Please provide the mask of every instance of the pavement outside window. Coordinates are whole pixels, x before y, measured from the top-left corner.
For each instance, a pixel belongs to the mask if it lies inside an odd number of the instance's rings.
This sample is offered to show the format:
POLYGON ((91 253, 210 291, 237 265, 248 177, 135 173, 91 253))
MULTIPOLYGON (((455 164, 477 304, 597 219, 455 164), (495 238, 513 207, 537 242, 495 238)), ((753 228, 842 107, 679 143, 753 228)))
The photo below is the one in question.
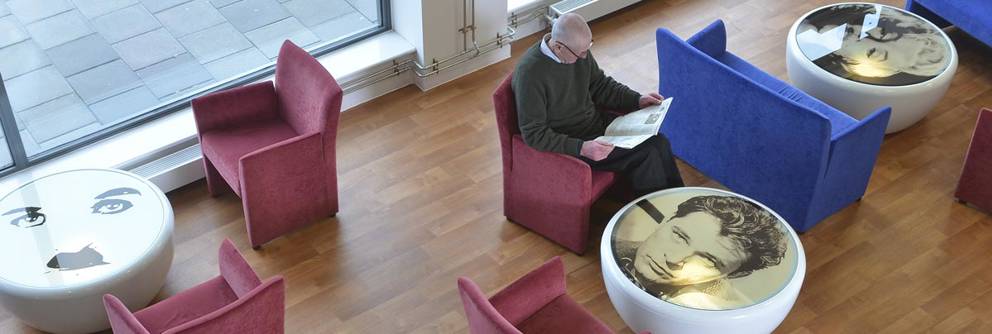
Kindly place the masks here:
MULTIPOLYGON (((312 49, 380 26, 377 0, 0 0, 0 68, 26 152, 32 156, 153 109, 166 102, 213 83, 226 80, 273 61, 283 40, 289 39, 305 49, 312 49)), ((5 145, 0 145, 0 166, 9 165, 10 156, 5 145)))

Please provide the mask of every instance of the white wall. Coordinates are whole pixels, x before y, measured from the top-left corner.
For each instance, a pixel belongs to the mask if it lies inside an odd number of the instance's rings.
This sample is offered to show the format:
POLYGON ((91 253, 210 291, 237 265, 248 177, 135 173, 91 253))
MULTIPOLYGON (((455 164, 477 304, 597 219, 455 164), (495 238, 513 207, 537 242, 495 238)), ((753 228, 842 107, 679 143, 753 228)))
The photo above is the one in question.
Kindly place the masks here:
POLYGON ((423 50, 423 36, 422 32, 423 19, 421 5, 421 0, 394 0, 390 2, 391 25, 394 31, 399 34, 418 50, 418 57, 418 61, 423 62, 423 54, 419 50, 423 50))
MULTIPOLYGON (((417 50, 417 58, 421 65, 430 66, 435 60, 440 61, 457 54, 468 48, 473 48, 470 33, 468 38, 463 39, 463 33, 458 30, 473 20, 470 12, 463 16, 463 9, 467 3, 471 12, 471 0, 391 0, 391 13, 394 30, 409 41, 417 50)), ((507 23, 507 0, 475 0, 475 11, 476 41, 480 46, 497 38, 497 34, 505 35, 507 23)), ((428 90, 481 68, 510 57, 509 44, 502 48, 436 74, 423 78, 415 77, 414 82, 423 90, 428 90)))

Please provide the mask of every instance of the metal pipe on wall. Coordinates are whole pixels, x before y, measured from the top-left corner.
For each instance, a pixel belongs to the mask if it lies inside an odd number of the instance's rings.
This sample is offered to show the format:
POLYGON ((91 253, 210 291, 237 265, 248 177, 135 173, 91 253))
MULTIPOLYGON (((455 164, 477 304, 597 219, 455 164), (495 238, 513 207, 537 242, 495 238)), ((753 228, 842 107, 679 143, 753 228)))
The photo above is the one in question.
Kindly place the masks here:
POLYGON ((343 84, 342 87, 345 92, 351 92, 399 75, 407 71, 412 71, 417 77, 424 78, 476 58, 487 53, 497 50, 501 48, 515 36, 516 30, 508 26, 505 34, 497 34, 497 38, 482 45, 475 44, 474 48, 463 51, 459 53, 440 60, 436 60, 430 66, 424 66, 412 59, 401 62, 396 62, 391 66, 374 73, 369 74, 357 79, 343 84))
POLYGON ((463 11, 462 28, 457 30, 463 34, 463 51, 456 54, 440 60, 434 60, 430 65, 424 66, 412 59, 400 62, 394 60, 392 66, 341 85, 345 92, 351 92, 397 76, 407 71, 413 71, 417 77, 422 78, 434 75, 441 71, 466 62, 503 47, 508 42, 512 41, 516 33, 516 27, 530 22, 536 19, 549 19, 548 6, 537 7, 523 13, 515 13, 508 18, 508 25, 505 34, 497 34, 497 38, 479 46, 476 36, 476 23, 475 0, 463 0, 463 11), (471 32, 472 48, 468 47, 469 29, 471 32), (468 24, 469 16, 467 11, 471 6, 471 24, 468 24))

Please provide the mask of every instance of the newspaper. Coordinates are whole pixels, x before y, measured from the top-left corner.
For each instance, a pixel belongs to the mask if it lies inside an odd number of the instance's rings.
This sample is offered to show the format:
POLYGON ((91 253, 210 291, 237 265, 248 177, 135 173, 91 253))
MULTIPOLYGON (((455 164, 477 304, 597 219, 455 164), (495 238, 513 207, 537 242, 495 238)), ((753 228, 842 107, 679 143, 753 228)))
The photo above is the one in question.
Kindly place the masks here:
POLYGON ((640 144, 651 137, 659 133, 660 128, 665 117, 674 98, 670 97, 663 100, 661 104, 648 107, 619 117, 613 120, 607 128, 604 135, 595 139, 597 142, 608 143, 620 148, 630 149, 640 144))

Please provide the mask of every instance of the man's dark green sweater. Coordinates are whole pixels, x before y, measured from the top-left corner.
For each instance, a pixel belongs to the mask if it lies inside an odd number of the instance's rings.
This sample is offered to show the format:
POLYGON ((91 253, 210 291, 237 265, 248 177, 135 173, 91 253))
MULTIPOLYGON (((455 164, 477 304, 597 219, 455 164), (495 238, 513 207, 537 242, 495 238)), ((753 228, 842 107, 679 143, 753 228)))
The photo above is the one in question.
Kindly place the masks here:
POLYGON ((539 42, 523 55, 516 66, 512 82, 521 133, 526 144, 538 150, 562 153, 578 157, 583 142, 603 135, 609 119, 597 111, 597 107, 621 111, 637 110, 640 94, 605 75, 596 62, 590 51, 585 58, 571 64, 558 63, 542 53, 539 42))

